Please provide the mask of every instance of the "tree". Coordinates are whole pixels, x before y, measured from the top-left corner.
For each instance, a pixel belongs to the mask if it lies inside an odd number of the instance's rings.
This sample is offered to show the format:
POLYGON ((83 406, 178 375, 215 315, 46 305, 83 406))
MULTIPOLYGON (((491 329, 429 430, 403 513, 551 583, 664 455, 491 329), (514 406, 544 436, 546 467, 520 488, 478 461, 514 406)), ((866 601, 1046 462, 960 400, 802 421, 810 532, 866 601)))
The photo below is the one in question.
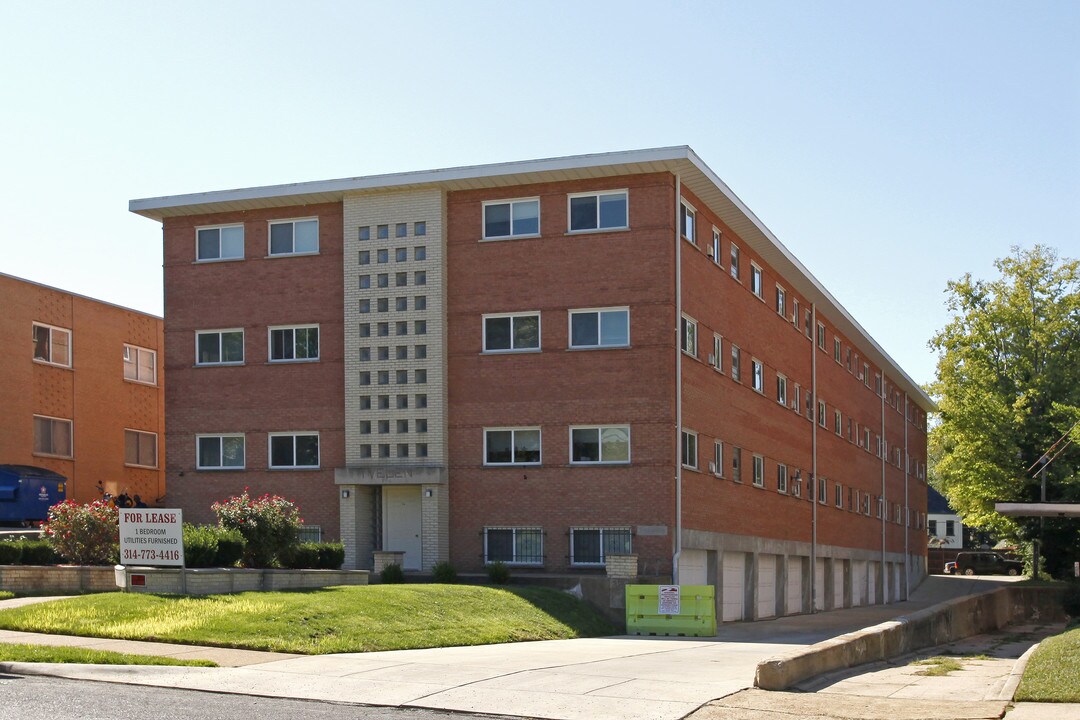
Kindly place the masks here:
MULTIPOLYGON (((1011 256, 995 261, 1001 277, 991 281, 973 280, 970 273, 947 285, 947 306, 954 317, 929 343, 939 354, 936 380, 930 388, 940 407, 940 420, 930 435, 931 481, 944 493, 966 524, 995 532, 1000 538, 1020 540, 1037 537, 1039 521, 1003 517, 994 511, 994 502, 1038 501, 1040 494, 1039 461, 1062 435, 1072 434, 1056 448, 1066 447, 1045 467, 1049 501, 1080 501, 1080 405, 1080 261, 1060 258, 1052 248, 1038 244, 1029 250, 1013 247, 1011 256)), ((1047 521, 1047 536, 1043 548, 1050 572, 1058 571, 1071 558, 1080 559, 1080 521, 1047 521)))

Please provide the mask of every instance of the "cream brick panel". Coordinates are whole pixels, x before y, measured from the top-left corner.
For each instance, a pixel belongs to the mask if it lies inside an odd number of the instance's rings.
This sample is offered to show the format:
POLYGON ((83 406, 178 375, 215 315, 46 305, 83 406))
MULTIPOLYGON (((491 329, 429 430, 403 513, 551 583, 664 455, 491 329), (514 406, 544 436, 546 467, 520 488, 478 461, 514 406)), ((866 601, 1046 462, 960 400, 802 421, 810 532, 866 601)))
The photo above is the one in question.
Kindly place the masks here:
POLYGON ((410 464, 446 465, 446 437, 445 200, 439 189, 413 191, 356 193, 344 199, 344 273, 346 464, 350 466, 410 464), (409 408, 398 410, 396 400, 398 394, 408 394, 409 408), (416 394, 427 394, 427 408, 415 408, 416 394), (408 323, 408 335, 395 335, 396 322, 408 323), (400 385, 395 383, 398 370, 408 372, 408 384, 400 385), (397 223, 407 223, 406 237, 394 237, 397 223), (408 345, 408 359, 397 359, 396 347, 408 345), (395 286, 396 273, 407 273, 407 286, 395 286), (379 444, 389 444, 390 458, 379 458, 379 444), (397 311, 395 302, 398 297, 407 297, 407 310, 397 311), (409 457, 399 457, 396 447, 403 443, 409 446, 409 457), (388 225, 388 239, 377 239, 377 227, 388 225), (370 227, 370 240, 359 241, 359 228, 370 227), (427 371, 426 383, 415 384, 416 370, 427 371), (426 345, 426 359, 415 358, 416 345, 426 345), (416 448, 419 443, 427 443, 427 457, 417 457, 416 448), (415 335, 416 321, 427 323, 425 335, 415 335), (415 235, 415 222, 426 223, 426 235, 415 235), (378 323, 388 323, 389 335, 378 337, 378 323), (390 408, 379 408, 379 395, 389 396, 390 408), (398 420, 408 420, 408 432, 397 433, 398 420), (372 335, 362 338, 359 326, 369 323, 372 335), (426 285, 415 284, 416 272, 426 273, 426 285), (426 259, 415 260, 416 247, 425 247, 426 259), (388 275, 388 287, 378 288, 378 275, 388 275), (378 385, 379 372, 388 373, 389 385, 378 385), (427 432, 417 432, 417 419, 427 420, 427 432), (426 308, 417 310, 415 297, 426 297, 426 308), (360 276, 370 276, 370 288, 360 288, 360 276), (389 433, 379 434, 379 421, 389 422, 389 433), (360 252, 370 253, 370 263, 360 265, 360 252), (406 248, 406 259, 398 262, 395 250, 406 248), (378 348, 388 348, 389 358, 380 361, 378 348), (361 373, 370 373, 370 385, 361 385, 361 373), (385 250, 389 261, 378 263, 378 251, 385 250), (387 300, 388 311, 378 311, 379 299, 387 300), (366 445, 371 447, 371 457, 363 457, 361 448, 366 445), (361 423, 370 423, 370 434, 361 433, 361 423), (370 398, 370 409, 362 408, 362 398, 370 398), (370 312, 360 312, 363 300, 369 304, 370 312), (370 360, 361 360, 361 350, 370 352, 370 360))

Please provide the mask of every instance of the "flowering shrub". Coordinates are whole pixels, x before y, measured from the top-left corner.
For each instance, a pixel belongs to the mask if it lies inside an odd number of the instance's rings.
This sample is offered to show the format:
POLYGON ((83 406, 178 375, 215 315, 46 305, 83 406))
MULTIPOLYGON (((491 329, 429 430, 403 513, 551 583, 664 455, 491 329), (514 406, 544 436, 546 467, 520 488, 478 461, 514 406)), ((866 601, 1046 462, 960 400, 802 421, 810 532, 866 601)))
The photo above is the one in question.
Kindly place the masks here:
POLYGON ((216 502, 211 506, 222 528, 239 531, 246 541, 242 562, 245 567, 270 567, 284 559, 290 550, 298 541, 298 533, 303 521, 296 506, 281 496, 265 494, 257 499, 251 499, 246 488, 242 495, 231 497, 222 502, 216 502))
POLYGON ((43 535, 55 552, 68 562, 79 565, 107 565, 117 563, 119 552, 119 514, 116 508, 102 501, 96 501, 83 505, 71 499, 52 506, 48 512, 48 519, 42 526, 43 535))

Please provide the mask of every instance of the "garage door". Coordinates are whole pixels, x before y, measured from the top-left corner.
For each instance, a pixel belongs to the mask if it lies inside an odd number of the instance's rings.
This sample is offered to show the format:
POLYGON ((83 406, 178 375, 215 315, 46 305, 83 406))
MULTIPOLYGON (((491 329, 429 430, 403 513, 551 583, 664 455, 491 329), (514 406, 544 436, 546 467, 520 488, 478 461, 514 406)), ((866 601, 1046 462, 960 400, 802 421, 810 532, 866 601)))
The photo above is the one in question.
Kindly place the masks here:
POLYGON ((834 559, 833 564, 833 608, 844 608, 844 561, 840 559, 834 559))
POLYGON ((757 617, 761 618, 772 617, 776 615, 776 556, 763 554, 758 556, 757 593, 757 617))
POLYGON ((900 602, 902 593, 901 576, 901 567, 899 563, 894 563, 892 576, 893 578, 893 586, 892 584, 893 591, 892 598, 894 602, 900 602))
POLYGON ((786 610, 788 614, 797 614, 803 612, 802 602, 803 600, 803 576, 802 569, 803 567, 802 558, 796 557, 789 557, 788 560, 786 594, 786 610))
POLYGON ((825 570, 825 562, 823 558, 816 558, 814 571, 815 575, 814 607, 818 610, 824 610, 825 570))
POLYGON ((703 550, 689 549, 683 549, 680 554, 679 565, 679 581, 681 585, 707 585, 707 551, 703 550))
POLYGON ((877 604, 877 584, 878 562, 868 562, 868 604, 877 604))
POLYGON ((723 555, 723 606, 722 617, 723 621, 732 621, 744 619, 745 564, 746 553, 726 552, 723 555))
POLYGON ((857 560, 852 562, 852 606, 861 606, 866 604, 867 576, 867 562, 863 560, 857 560))

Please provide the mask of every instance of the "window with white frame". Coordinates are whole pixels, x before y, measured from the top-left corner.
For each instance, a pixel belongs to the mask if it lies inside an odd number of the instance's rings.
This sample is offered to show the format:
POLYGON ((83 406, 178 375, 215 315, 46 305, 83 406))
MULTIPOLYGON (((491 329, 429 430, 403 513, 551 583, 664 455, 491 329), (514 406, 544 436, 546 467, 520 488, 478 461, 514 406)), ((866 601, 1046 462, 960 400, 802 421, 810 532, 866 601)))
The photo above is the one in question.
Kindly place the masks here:
POLYGON ((215 435, 196 435, 197 455, 197 469, 204 470, 228 470, 243 469, 245 465, 245 457, 246 443, 244 434, 219 434, 215 435))
POLYGON ((823 477, 818 479, 818 502, 821 504, 827 504, 827 479, 823 477))
POLYGON ((834 501, 835 507, 843 509, 843 488, 841 483, 837 482, 838 483, 834 483, 834 501))
POLYGON ((776 287, 776 310, 779 315, 786 318, 786 292, 784 288, 778 285, 776 287))
POLYGON ((268 327, 269 355, 269 362, 312 361, 318 360, 320 351, 319 344, 319 325, 299 325, 297 326, 268 327))
POLYGON ((713 262, 720 267, 721 263, 720 251, 721 245, 721 231, 714 227, 713 229, 711 251, 713 262))
POLYGON ((573 349, 582 349, 612 347, 629 347, 629 309, 625 307, 580 310, 570 310, 569 315, 569 347, 573 349))
POLYGON ((156 386, 156 351, 125 344, 123 348, 124 379, 156 386))
POLYGON ((483 316, 483 351, 487 353, 532 351, 540 349, 540 312, 535 312, 522 313, 490 314, 483 316))
POLYGON ((484 532, 484 564, 500 562, 510 565, 543 565, 544 560, 543 547, 543 530, 538 527, 485 527, 484 532))
POLYGON ((750 288, 754 295, 763 299, 763 274, 761 268, 751 261, 751 281, 750 288))
POLYGON ((737 447, 732 447, 732 478, 734 482, 740 483, 742 482, 741 473, 741 448, 737 447))
POLYGON ((738 382, 741 382, 741 352, 739 347, 733 344, 731 346, 731 375, 732 379, 738 382))
POLYGON ((792 408, 797 414, 801 414, 801 392, 802 392, 800 384, 795 383, 792 401, 792 408))
POLYGON ((628 228, 628 194, 626 190, 598 193, 582 193, 568 196, 569 232, 575 232, 618 229, 628 228))
POLYGON ((812 338, 812 309, 804 309, 804 328, 805 334, 808 339, 812 338))
POLYGON ((847 421, 847 439, 850 443, 854 441, 853 432, 853 420, 849 417, 847 421))
POLYGON ((129 429, 125 429, 124 433, 125 445, 125 464, 135 466, 154 468, 158 466, 157 453, 157 433, 129 429))
POLYGON ((764 389, 764 381, 763 364, 756 359, 752 359, 752 388, 758 392, 763 393, 764 389))
POLYGON ((269 455, 270 459, 269 468, 274 469, 291 469, 316 468, 320 467, 319 436, 318 432, 269 433, 269 455))
POLYGON ((834 408, 834 433, 839 436, 843 435, 842 434, 842 414, 840 410, 834 408))
POLYGON ((846 368, 849 373, 852 372, 852 351, 850 347, 846 349, 845 356, 845 362, 846 368))
POLYGON ((817 344, 819 348, 824 351, 826 347, 826 333, 824 324, 819 322, 817 325, 817 344))
POLYGON ((571 460, 571 464, 624 464, 630 462, 630 426, 594 426, 590 427, 570 427, 571 460))
POLYGON ((826 402, 819 400, 818 405, 818 423, 820 427, 827 427, 826 408, 826 402))
POLYGON ((579 527, 570 529, 570 559, 571 565, 583 565, 602 566, 606 564, 607 557, 612 554, 629 554, 631 550, 631 531, 629 527, 602 527, 588 528, 579 527))
POLYGON ((317 218, 270 222, 269 252, 270 256, 317 253, 319 249, 319 223, 317 218))
POLYGON ((777 402, 786 408, 788 399, 788 382, 786 377, 778 373, 777 376, 777 402))
POLYGON ((842 345, 840 339, 834 337, 834 359, 836 363, 841 363, 842 359, 842 345))
POLYGON ((868 452, 870 451, 870 447, 871 431, 869 428, 864 428, 864 449, 868 452))
POLYGON ((196 261, 207 261, 240 259, 244 258, 244 225, 229 225, 214 227, 201 227, 196 229, 197 238, 196 261))
POLYGON ((698 468, 697 434, 696 432, 682 430, 681 447, 681 461, 683 466, 689 468, 694 469, 698 468))
POLYGON ((759 487, 764 487, 764 458, 759 455, 753 455, 752 462, 752 485, 759 487))
POLYGON ((735 279, 741 281, 740 274, 740 250, 738 246, 731 242, 730 247, 730 268, 731 276, 735 279))
POLYGON ((869 381, 870 369, 868 364, 864 362, 862 374, 861 373, 860 377, 863 381, 865 387, 869 387, 869 381))
POLYGON ((696 245, 695 223, 696 217, 695 211, 684 203, 680 207, 680 228, 682 236, 696 245))
POLYGON ((797 330, 799 329, 800 309, 799 299, 793 297, 792 302, 792 306, 793 310, 792 319, 793 327, 797 330))
POLYGON ((33 336, 33 360, 64 367, 71 367, 71 330, 34 322, 32 326, 33 336))
POLYGON ((723 441, 714 441, 714 458, 712 464, 712 470, 715 475, 719 477, 724 477, 724 458, 723 441))
POLYGON ((541 461, 541 430, 537 427, 525 427, 523 428, 485 428, 484 433, 484 465, 539 465, 541 461))
POLYGON ((68 419, 33 415, 33 450, 34 454, 55 456, 69 458, 73 456, 72 440, 72 421, 68 419))
POLYGON ((785 464, 777 463, 777 490, 781 493, 788 493, 788 468, 785 464))
POLYGON ((483 239, 492 239, 535 236, 540 234, 539 216, 540 212, 540 202, 538 197, 505 201, 484 202, 483 207, 483 239))
POLYGON ((879 373, 875 373, 875 391, 878 396, 883 397, 882 378, 879 373))
POLYGON ((691 318, 684 315, 682 319, 681 346, 682 351, 694 357, 697 357, 697 322, 691 318))
POLYGON ((714 334, 713 341, 713 350, 710 356, 710 362, 717 371, 723 372, 722 343, 722 338, 720 335, 714 334))
POLYGON ((244 329, 229 329, 225 330, 196 331, 196 365, 239 364, 244 362, 244 329))

